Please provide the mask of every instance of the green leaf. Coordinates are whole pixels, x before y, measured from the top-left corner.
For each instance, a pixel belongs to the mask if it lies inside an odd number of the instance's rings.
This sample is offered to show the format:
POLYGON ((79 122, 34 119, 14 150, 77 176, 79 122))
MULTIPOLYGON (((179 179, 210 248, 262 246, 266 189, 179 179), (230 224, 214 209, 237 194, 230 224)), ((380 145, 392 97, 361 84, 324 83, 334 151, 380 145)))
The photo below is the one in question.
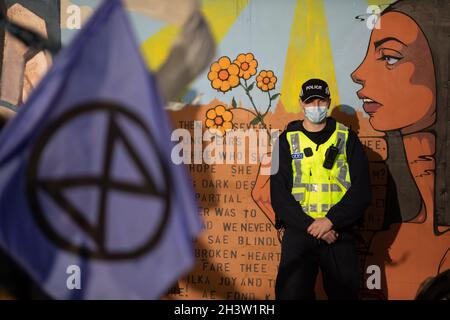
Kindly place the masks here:
POLYGON ((233 96, 232 101, 231 103, 233 108, 237 108, 237 104, 235 99, 233 96))
POLYGON ((260 117, 255 117, 250 123, 250 125, 254 125, 258 124, 261 120, 260 121, 260 117))
POLYGON ((270 99, 271 101, 277 99, 280 95, 280 93, 276 93, 278 94, 274 94, 273 97, 272 95, 270 99))
POLYGON ((251 91, 253 89, 255 82, 254 82, 248 86, 247 89, 249 91, 251 91))

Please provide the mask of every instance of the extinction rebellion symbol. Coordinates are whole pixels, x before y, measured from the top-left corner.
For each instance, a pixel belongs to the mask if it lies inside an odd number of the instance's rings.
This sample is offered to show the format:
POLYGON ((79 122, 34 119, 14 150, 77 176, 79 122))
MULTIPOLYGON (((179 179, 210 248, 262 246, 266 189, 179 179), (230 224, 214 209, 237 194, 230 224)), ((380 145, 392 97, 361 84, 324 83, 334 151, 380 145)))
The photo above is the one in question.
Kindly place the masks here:
MULTIPOLYGON (((153 250, 161 239, 170 215, 170 200, 169 182, 171 178, 168 166, 164 160, 147 125, 134 113, 114 103, 95 102, 76 107, 60 116, 43 130, 36 140, 31 151, 27 175, 27 189, 29 202, 35 219, 43 233, 58 247, 83 257, 104 260, 116 260, 133 259, 153 250), (98 152, 103 152, 103 158, 99 172, 84 174, 70 173, 55 178, 41 170, 44 154, 53 155, 59 148, 51 148, 59 134, 69 126, 73 126, 74 122, 91 118, 95 114, 105 118, 104 146, 98 146, 98 152), (107 203, 109 199, 118 194, 122 196, 122 201, 132 201, 136 198, 151 200, 160 205, 150 206, 137 205, 141 212, 120 212, 124 215, 119 222, 126 231, 126 223, 133 220, 133 214, 157 216, 152 218, 158 223, 148 227, 148 232, 139 236, 144 240, 124 250, 123 245, 116 248, 107 245, 107 240, 116 236, 107 230, 112 206, 107 203), (132 182, 116 177, 112 171, 116 149, 119 142, 122 146, 139 176, 138 182, 132 182), (98 196, 96 210, 96 222, 92 223, 85 212, 67 196, 75 188, 81 191, 94 188, 98 196), (56 227, 47 214, 48 202, 43 202, 44 198, 53 203, 53 214, 62 215, 76 227, 78 234, 68 235, 56 227), (138 132, 153 156, 144 159, 133 143, 129 131, 138 132), (81 235, 89 239, 90 246, 73 241, 81 235), (155 182, 155 171, 163 178, 155 182)), ((83 141, 69 148, 86 148, 87 141, 83 141)), ((121 239, 127 238, 121 233, 121 239)))

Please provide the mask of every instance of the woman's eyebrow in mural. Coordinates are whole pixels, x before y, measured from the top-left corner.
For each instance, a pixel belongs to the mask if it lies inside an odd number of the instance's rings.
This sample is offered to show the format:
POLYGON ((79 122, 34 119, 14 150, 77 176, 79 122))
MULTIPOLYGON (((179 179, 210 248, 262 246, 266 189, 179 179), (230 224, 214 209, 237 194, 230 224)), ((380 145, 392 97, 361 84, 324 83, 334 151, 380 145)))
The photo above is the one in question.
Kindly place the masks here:
POLYGON ((380 40, 374 42, 375 49, 381 45, 382 44, 388 41, 396 41, 407 47, 408 47, 407 45, 398 39, 394 37, 387 37, 380 40))

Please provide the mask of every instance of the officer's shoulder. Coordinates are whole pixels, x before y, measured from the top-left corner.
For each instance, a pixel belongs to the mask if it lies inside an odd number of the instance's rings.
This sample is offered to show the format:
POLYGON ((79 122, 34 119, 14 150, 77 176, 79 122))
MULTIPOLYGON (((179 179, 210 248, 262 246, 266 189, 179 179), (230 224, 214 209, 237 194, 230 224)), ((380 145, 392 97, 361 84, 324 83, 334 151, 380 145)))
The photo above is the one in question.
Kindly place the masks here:
POLYGON ((350 139, 358 139, 358 134, 350 127, 352 126, 346 126, 347 131, 348 129, 348 134, 350 139))
POLYGON ((340 127, 341 128, 344 130, 348 130, 349 134, 356 135, 356 134, 351 128, 351 126, 344 123, 336 120, 337 119, 330 118, 333 119, 335 123, 337 123, 340 127))
POLYGON ((344 126, 345 130, 348 130, 348 140, 349 144, 352 144, 358 141, 359 141, 358 134, 349 126, 343 123, 339 122, 338 123, 343 126, 344 126))
POLYGON ((289 122, 285 129, 283 133, 286 133, 292 131, 297 131, 301 129, 302 127, 302 121, 300 120, 295 120, 290 122, 289 122))
POLYGON ((296 120, 289 122, 285 128, 281 133, 278 138, 278 140, 285 142, 287 142, 287 133, 293 131, 297 131, 301 129, 302 125, 301 126, 302 121, 300 120, 296 120))
POLYGON ((352 130, 351 126, 336 120, 337 119, 333 119, 335 122, 341 126, 342 126, 341 128, 348 131, 348 136, 349 142, 353 144, 355 141, 359 140, 358 135, 354 130, 352 130))

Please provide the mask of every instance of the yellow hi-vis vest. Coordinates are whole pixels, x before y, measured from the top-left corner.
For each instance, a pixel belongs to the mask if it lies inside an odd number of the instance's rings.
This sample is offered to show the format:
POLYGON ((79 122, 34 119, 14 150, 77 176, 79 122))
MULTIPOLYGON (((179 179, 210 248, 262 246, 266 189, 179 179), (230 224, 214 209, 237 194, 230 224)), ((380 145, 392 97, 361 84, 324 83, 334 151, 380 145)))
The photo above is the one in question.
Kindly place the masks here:
POLYGON ((287 138, 290 148, 292 161, 293 181, 292 193, 294 197, 301 205, 305 213, 314 218, 325 217, 331 207, 340 201, 350 187, 351 183, 346 152, 346 146, 348 139, 348 128, 344 125, 336 122, 336 129, 329 139, 324 143, 318 146, 312 141, 301 131, 292 131, 287 133, 287 138), (326 151, 332 145, 336 146, 339 139, 339 152, 331 169, 327 169, 323 167, 326 151), (313 155, 308 157, 303 153, 306 148, 311 148, 313 155))

